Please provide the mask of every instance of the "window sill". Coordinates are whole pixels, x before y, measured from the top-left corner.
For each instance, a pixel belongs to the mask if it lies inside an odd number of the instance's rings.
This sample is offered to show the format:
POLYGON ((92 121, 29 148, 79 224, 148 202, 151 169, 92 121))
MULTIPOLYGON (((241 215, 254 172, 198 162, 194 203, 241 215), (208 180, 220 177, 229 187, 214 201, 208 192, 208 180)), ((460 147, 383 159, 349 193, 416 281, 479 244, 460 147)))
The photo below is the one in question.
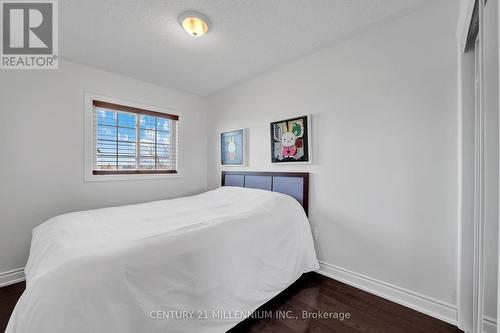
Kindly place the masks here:
POLYGON ((93 170, 92 173, 94 175, 135 175, 154 174, 178 174, 177 170, 93 170))
POLYGON ((176 173, 156 173, 126 173, 128 174, 120 173, 109 173, 101 174, 85 173, 85 182, 97 182, 122 181, 133 181, 152 180, 167 179, 180 178, 182 177, 179 171, 176 173))

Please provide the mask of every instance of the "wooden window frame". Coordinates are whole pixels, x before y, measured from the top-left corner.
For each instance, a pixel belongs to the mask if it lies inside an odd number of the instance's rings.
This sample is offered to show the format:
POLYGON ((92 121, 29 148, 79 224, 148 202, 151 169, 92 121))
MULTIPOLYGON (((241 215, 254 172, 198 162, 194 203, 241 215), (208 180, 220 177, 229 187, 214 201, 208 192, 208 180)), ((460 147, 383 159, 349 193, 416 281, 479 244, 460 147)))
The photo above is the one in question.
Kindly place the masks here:
POLYGON ((171 114, 160 112, 148 110, 140 108, 124 105, 97 100, 93 100, 93 106, 95 107, 108 109, 112 110, 125 112, 132 113, 140 115, 146 115, 156 117, 173 120, 178 121, 180 116, 171 114))

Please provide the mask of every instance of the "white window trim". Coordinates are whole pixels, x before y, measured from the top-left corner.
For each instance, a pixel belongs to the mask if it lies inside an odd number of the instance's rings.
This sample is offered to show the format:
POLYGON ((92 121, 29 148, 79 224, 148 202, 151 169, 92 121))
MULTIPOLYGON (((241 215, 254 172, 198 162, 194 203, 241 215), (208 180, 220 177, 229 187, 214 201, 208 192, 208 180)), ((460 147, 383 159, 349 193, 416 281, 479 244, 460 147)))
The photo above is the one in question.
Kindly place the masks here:
POLYGON ((181 135, 182 113, 171 109, 161 108, 154 106, 138 103, 116 98, 85 92, 85 115, 84 138, 85 147, 84 160, 84 178, 85 182, 107 181, 149 180, 169 178, 177 178, 182 177, 182 137, 181 135), (117 104, 149 110, 157 112, 175 115, 179 116, 179 120, 177 124, 177 173, 153 174, 123 174, 93 175, 93 167, 94 131, 93 111, 94 113, 93 100, 97 100, 117 104))

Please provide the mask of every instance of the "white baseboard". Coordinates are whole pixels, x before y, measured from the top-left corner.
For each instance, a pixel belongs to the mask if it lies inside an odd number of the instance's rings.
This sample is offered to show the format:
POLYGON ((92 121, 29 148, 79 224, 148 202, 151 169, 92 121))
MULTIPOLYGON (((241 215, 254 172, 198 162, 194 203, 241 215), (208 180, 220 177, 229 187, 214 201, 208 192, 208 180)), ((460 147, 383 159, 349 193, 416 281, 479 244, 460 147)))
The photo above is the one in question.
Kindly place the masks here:
POLYGON ((394 302, 400 304, 431 316, 457 326, 457 309, 456 305, 451 304, 396 286, 342 268, 320 261, 320 268, 318 273, 371 293, 394 302))
POLYGON ((25 281, 25 279, 24 268, 21 268, 13 270, 0 273, 0 287, 2 287, 6 286, 20 282, 25 281))
POLYGON ((497 333, 497 321, 493 318, 485 316, 483 320, 483 329, 484 333, 497 333))

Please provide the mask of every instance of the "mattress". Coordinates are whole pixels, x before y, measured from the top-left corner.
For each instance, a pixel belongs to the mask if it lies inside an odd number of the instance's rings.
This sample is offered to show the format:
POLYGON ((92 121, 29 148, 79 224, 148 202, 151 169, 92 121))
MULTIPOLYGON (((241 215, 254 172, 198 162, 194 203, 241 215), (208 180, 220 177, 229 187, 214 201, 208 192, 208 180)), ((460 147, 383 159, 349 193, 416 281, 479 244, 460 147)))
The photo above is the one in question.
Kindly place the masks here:
POLYGON ((302 273, 318 269, 309 223, 303 209, 295 199, 280 193, 237 187, 222 187, 216 190, 193 196, 133 205, 65 214, 46 221, 33 230, 30 254, 25 271, 27 287, 17 304, 8 324, 6 333, 129 332, 225 332, 295 281, 302 273))

